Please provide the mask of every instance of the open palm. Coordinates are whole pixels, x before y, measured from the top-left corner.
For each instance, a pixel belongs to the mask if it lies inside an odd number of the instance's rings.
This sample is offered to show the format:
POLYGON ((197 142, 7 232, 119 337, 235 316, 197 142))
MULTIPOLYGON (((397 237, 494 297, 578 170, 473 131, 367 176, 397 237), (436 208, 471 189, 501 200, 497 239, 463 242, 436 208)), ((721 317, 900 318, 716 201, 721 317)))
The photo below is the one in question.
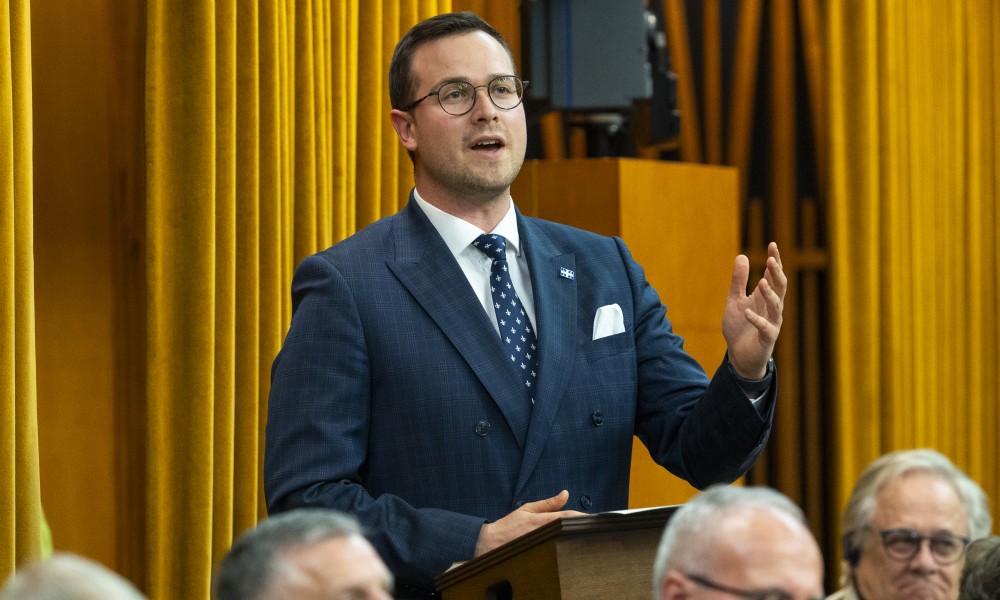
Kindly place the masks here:
POLYGON ((725 307, 722 326, 724 336, 727 342, 729 361, 740 376, 749 379, 761 379, 766 371, 767 362, 771 357, 782 323, 783 300, 787 289, 787 279, 783 271, 779 252, 775 242, 768 245, 768 257, 764 275, 750 294, 745 294, 749 275, 749 260, 743 254, 736 258, 730 288, 725 307))

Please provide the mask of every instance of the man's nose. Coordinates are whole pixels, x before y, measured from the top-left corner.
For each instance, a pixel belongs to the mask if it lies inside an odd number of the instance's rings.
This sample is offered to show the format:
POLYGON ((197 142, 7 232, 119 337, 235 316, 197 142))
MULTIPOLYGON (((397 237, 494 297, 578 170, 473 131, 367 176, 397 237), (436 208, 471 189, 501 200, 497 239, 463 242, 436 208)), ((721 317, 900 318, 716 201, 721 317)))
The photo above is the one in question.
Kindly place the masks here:
POLYGON ((476 119, 494 120, 497 117, 499 110, 493 102, 489 94, 489 88, 486 86, 477 86, 474 90, 474 105, 472 111, 476 119), (479 96, 481 90, 482 97, 479 96))
POLYGON ((910 562, 913 566, 924 572, 935 571, 938 567, 938 563, 931 548, 931 540, 925 539, 920 542, 919 550, 910 562))

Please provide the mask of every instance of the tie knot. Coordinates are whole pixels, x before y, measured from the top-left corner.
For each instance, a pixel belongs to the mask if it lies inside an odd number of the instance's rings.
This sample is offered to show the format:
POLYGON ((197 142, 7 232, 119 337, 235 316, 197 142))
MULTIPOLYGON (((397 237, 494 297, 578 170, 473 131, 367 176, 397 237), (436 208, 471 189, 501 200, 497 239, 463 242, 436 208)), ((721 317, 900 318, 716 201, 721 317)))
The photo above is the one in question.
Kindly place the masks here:
POLYGON ((476 248, 492 260, 506 260, 505 248, 506 244, 506 240, 503 236, 495 234, 482 234, 472 243, 476 248))

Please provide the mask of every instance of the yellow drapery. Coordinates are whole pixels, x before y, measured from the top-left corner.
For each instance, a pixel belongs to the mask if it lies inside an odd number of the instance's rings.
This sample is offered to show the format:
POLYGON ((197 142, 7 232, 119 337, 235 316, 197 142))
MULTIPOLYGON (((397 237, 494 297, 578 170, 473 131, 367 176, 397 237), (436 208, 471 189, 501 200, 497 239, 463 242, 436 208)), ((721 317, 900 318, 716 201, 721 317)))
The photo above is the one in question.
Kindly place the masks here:
POLYGON ((1000 389, 997 316, 1000 305, 1000 246, 997 241, 1000 122, 995 117, 1000 106, 1000 7, 992 0, 967 0, 963 2, 835 0, 827 4, 831 130, 831 186, 830 223, 834 301, 835 420, 838 467, 833 484, 837 510, 841 509, 860 470, 877 455, 900 448, 932 447, 949 456, 983 486, 993 500, 995 520, 1000 496, 998 393, 1000 389))
POLYGON ((36 407, 34 286, 32 192, 32 136, 30 26, 28 0, 1 0, 0 5, 0 170, 0 254, 2 317, 0 388, 0 552, 0 581, 17 565, 40 556, 42 551, 43 518, 41 511, 36 407))
POLYGON ((397 211, 412 183, 411 167, 388 124, 387 67, 396 39, 416 21, 450 9, 450 1, 358 2, 225 0, 220 2, 148 0, 146 21, 147 303, 147 586, 151 599, 207 597, 212 570, 235 536, 264 514, 259 481, 269 368, 290 320, 289 288, 292 269, 303 257, 342 239, 373 220, 397 211))

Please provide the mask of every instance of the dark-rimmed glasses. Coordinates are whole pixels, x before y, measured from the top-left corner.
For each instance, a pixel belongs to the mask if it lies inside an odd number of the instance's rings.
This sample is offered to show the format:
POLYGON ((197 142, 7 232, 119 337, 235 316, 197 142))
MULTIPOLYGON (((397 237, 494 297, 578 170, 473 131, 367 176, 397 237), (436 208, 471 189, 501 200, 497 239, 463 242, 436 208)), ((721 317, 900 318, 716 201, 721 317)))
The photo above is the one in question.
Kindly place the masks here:
MULTIPOLYGON (((684 573, 684 576, 699 585, 709 589, 729 594, 736 597, 748 600, 794 600, 793 595, 785 590, 778 588, 750 589, 750 590, 735 588, 720 584, 706 577, 694 574, 684 573)), ((822 600, 825 596, 820 595, 810 598, 810 600, 822 600)))
POLYGON ((962 558, 970 542, 969 538, 963 537, 947 532, 940 532, 929 535, 924 535, 912 529, 900 528, 879 530, 883 545, 890 557, 898 561, 908 561, 913 559, 920 550, 925 539, 929 542, 930 549, 935 561, 941 565, 947 565, 956 562, 962 558))
POLYGON ((504 75, 493 79, 485 85, 475 86, 465 81, 453 81, 444 84, 439 88, 416 100, 399 110, 408 112, 425 100, 433 96, 437 96, 441 108, 447 113, 454 116, 460 116, 466 114, 472 110, 475 104, 478 88, 486 88, 490 99, 497 108, 504 110, 510 110, 518 106, 522 102, 524 88, 528 85, 528 81, 523 81, 514 76, 504 75))

